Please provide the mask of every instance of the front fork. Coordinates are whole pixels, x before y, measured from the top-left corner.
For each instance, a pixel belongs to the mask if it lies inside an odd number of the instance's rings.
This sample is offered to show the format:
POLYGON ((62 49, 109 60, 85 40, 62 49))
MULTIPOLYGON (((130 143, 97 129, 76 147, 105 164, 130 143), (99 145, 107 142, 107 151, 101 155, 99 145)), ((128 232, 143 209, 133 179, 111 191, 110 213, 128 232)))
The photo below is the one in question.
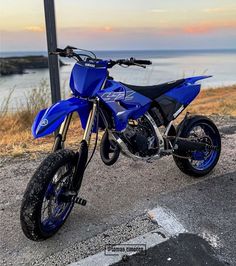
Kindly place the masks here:
MULTIPOLYGON (((52 150, 54 152, 62 148, 63 150, 66 139, 67 134, 72 117, 73 113, 70 113, 64 120, 60 127, 60 128, 57 135, 56 136, 52 150)), ((90 141, 95 118, 97 110, 97 101, 93 103, 93 106, 90 112, 87 122, 83 137, 82 142, 83 140, 87 142, 87 145, 89 145, 90 141)))
POLYGON ((83 178, 84 172, 86 168, 88 159, 88 147, 90 143, 91 136, 95 120, 96 115, 97 113, 98 103, 99 102, 95 101, 89 115, 84 133, 83 139, 82 139, 79 151, 77 153, 77 161, 76 168, 73 180, 73 189, 77 192, 79 191, 83 178))
MULTIPOLYGON (((72 183, 73 191, 78 192, 80 188, 82 181, 87 162, 88 158, 88 148, 90 141, 95 119, 98 109, 98 102, 96 99, 93 103, 93 105, 89 115, 81 144, 79 150, 76 154, 76 167, 72 183)), ((73 113, 70 113, 65 119, 62 124, 59 130, 59 132, 55 139, 55 141, 53 147, 53 152, 64 148, 64 144, 66 140, 66 137, 69 127, 73 113)))

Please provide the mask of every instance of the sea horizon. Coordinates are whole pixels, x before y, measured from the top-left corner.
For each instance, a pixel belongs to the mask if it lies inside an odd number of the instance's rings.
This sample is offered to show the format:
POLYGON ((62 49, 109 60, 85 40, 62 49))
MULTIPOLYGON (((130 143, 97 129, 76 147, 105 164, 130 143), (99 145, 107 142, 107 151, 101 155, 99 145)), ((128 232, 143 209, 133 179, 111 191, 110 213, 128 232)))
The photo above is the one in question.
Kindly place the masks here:
MULTIPOLYGON (((89 50, 87 51, 99 52, 97 53, 117 52, 164 52, 211 52, 236 52, 236 48, 205 48, 193 49, 185 48, 187 49, 181 48, 177 48, 175 49, 119 49, 115 49, 89 50)), ((5 55, 17 54, 22 55, 22 54, 37 55, 40 53, 42 53, 42 55, 48 54, 48 51, 46 50, 30 50, 32 51, 26 50, 12 50, 8 51, 0 51, 0 57, 5 57, 5 55)), ((86 48, 81 48, 84 49, 86 48)))

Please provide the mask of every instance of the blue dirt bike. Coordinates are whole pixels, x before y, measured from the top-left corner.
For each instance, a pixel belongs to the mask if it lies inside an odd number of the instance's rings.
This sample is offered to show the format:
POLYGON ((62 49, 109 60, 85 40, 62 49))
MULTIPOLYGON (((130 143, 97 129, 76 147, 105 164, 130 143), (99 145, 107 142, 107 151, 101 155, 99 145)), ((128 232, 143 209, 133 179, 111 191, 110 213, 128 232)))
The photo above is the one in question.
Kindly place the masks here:
POLYGON ((206 175, 214 168, 218 161, 221 149, 221 138, 217 128, 211 120, 203 116, 190 116, 186 114, 182 122, 175 128, 173 122, 188 105, 193 101, 200 91, 200 85, 196 82, 210 76, 200 76, 181 79, 158 85, 150 86, 135 86, 116 81, 110 76, 108 70, 116 65, 125 66, 137 66, 144 67, 151 64, 149 60, 123 59, 114 61, 98 59, 94 53, 80 49, 81 53, 75 52, 76 48, 68 46, 64 49, 58 49, 50 54, 76 59, 69 81, 73 97, 60 101, 48 108, 40 111, 34 121, 32 128, 32 133, 35 138, 43 137, 57 131, 52 153, 47 156, 37 169, 26 188, 21 207, 21 224, 24 234, 30 239, 36 241, 45 239, 55 234, 67 219, 75 203, 86 205, 86 200, 80 197, 79 192, 85 170, 93 155, 97 144, 99 129, 104 131, 100 146, 101 160, 107 165, 113 165, 118 159, 120 152, 135 160, 151 161, 167 155, 172 155, 177 166, 182 172, 190 176, 199 177, 206 175), (79 151, 75 152, 64 147, 69 126, 74 112, 78 112, 84 132, 79 151), (88 155, 88 148, 92 132, 96 134, 95 146, 90 157, 88 155))

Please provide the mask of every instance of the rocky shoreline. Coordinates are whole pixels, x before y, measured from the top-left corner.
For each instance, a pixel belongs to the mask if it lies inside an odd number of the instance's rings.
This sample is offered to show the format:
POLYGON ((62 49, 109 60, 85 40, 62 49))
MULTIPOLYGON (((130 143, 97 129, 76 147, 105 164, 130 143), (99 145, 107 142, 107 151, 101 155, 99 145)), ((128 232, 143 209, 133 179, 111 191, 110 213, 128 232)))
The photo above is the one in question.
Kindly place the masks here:
MULTIPOLYGON (((26 73, 26 69, 37 69, 48 68, 48 58, 44 56, 26 56, 22 57, 12 57, 0 58, 0 74, 1 76, 5 76, 15 74, 22 74, 26 73)), ((60 59, 60 62, 59 60, 60 66, 64 66, 65 65, 60 59)))

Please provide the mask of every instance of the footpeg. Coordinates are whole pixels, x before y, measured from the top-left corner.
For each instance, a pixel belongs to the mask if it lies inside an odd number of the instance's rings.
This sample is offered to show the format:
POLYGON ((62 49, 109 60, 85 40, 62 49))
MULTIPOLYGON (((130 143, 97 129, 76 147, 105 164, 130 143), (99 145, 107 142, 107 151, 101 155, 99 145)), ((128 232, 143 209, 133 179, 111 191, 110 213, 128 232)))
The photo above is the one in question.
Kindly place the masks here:
POLYGON ((81 204, 79 205, 85 206, 87 202, 88 201, 79 197, 77 197, 74 199, 74 203, 81 204))
POLYGON ((83 206, 85 206, 87 202, 85 199, 78 197, 76 192, 72 191, 68 191, 66 192, 65 192, 59 195, 58 200, 60 200, 62 202, 73 202, 79 204, 83 206))

